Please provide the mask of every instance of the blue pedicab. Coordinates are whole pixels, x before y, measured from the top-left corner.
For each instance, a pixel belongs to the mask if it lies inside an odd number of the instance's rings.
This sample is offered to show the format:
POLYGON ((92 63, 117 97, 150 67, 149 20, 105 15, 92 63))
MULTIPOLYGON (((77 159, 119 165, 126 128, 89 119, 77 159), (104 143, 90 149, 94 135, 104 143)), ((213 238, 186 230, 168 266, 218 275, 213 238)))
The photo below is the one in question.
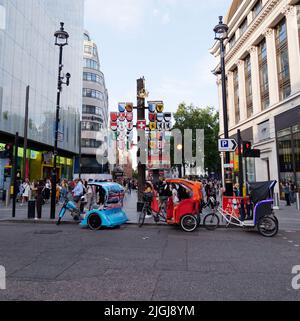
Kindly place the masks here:
POLYGON ((92 183, 88 185, 92 186, 95 190, 99 197, 99 201, 98 204, 93 206, 95 208, 82 215, 74 203, 73 201, 66 200, 60 212, 59 217, 57 224, 59 225, 67 210, 71 212, 71 214, 76 221, 80 221, 81 216, 85 217, 80 222, 80 226, 84 228, 88 227, 93 230, 98 230, 104 227, 109 228, 119 227, 123 224, 125 224, 128 220, 126 213, 122 210, 125 193, 124 188, 120 185, 116 183, 100 182, 98 183, 92 183))

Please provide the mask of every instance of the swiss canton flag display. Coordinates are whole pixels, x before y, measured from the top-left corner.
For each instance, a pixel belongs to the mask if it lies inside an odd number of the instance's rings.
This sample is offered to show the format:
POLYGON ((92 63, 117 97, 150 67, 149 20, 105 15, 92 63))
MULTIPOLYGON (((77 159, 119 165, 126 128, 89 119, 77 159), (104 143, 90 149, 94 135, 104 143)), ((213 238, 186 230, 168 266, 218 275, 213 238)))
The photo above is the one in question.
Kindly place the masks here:
POLYGON ((110 126, 112 131, 117 131, 118 127, 118 123, 116 122, 111 121, 111 126, 110 126))
POLYGON ((156 115, 156 113, 149 113, 149 121, 151 122, 155 122, 157 118, 156 115))
POLYGON ((170 131, 172 128, 172 123, 170 122, 166 123, 165 124, 165 129, 166 131, 170 131))
POLYGON ((110 116, 112 122, 116 122, 118 119, 118 113, 116 112, 112 112, 111 111, 110 116))
POLYGON ((148 108, 150 113, 155 113, 156 111, 156 104, 151 102, 148 103, 148 108))
POLYGON ((157 125, 156 124, 158 123, 154 122, 150 122, 149 124, 149 128, 152 132, 153 131, 157 129, 157 125))
POLYGON ((119 122, 118 127, 119 131, 125 131, 126 129, 126 127, 125 122, 119 122))
POLYGON ((137 123, 137 130, 145 130, 146 128, 146 120, 139 120, 137 123))
POLYGON ((164 110, 164 106, 163 102, 158 103, 156 105, 156 109, 157 113, 162 113, 164 110))
POLYGON ((126 109, 126 104, 124 103, 120 103, 119 102, 118 107, 120 113, 124 113, 126 109))
POLYGON ((132 113, 133 111, 133 107, 134 109, 133 103, 126 103, 126 104, 125 108, 128 113, 132 113))
POLYGON ((119 121, 121 121, 121 122, 125 121, 126 117, 126 113, 124 112, 120 112, 119 115, 119 121))
POLYGON ((164 119, 166 122, 170 122, 172 118, 172 114, 168 112, 166 113, 164 113, 164 119))
POLYGON ((127 127, 127 131, 132 131, 133 129, 133 123, 131 122, 127 122, 126 127, 127 127))
POLYGON ((118 141, 118 146, 119 150, 125 150, 126 145, 125 141, 118 141))
POLYGON ((126 118, 128 122, 132 122, 133 120, 133 113, 132 112, 128 112, 126 115, 126 118))
POLYGON ((157 129, 160 130, 164 130, 165 128, 165 123, 162 122, 158 122, 157 125, 157 129))
POLYGON ((162 122, 164 119, 164 114, 162 113, 158 113, 157 116, 157 120, 158 122, 162 122))

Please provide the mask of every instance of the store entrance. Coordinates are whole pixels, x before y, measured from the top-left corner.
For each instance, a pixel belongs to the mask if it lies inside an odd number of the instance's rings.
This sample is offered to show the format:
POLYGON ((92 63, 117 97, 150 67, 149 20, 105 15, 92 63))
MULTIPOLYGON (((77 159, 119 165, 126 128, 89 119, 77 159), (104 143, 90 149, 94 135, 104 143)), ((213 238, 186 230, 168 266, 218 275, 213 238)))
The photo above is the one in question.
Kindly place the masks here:
MULTIPOLYGON (((43 171, 42 175, 43 179, 51 179, 53 170, 53 167, 51 166, 43 166, 42 171, 43 171)), ((56 171, 57 178, 59 181, 61 174, 61 168, 57 168, 56 171)))

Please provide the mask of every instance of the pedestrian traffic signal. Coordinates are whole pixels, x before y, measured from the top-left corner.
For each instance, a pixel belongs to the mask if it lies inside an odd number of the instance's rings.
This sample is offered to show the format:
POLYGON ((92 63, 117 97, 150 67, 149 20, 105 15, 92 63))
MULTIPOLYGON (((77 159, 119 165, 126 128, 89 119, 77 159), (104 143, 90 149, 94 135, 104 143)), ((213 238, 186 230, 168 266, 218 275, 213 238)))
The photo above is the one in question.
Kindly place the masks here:
POLYGON ((0 152, 0 158, 3 159, 12 159, 13 155, 13 144, 6 144, 4 150, 0 152))
POLYGON ((260 154, 260 150, 256 149, 252 149, 252 145, 251 142, 244 142, 243 145, 243 157, 248 158, 260 158, 261 152, 260 154))

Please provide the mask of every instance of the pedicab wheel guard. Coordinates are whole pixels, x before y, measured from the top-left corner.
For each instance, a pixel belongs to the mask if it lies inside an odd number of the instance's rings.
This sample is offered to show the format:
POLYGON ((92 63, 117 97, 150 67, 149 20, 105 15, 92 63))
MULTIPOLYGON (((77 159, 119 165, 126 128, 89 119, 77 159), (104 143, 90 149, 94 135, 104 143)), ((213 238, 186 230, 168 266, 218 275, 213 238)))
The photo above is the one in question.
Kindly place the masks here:
POLYGON ((219 226, 220 220, 217 214, 211 213, 212 214, 208 214, 204 219, 203 224, 206 229, 211 231, 216 229, 219 226))
POLYGON ((257 225, 258 231, 262 236, 267 237, 273 237, 277 235, 278 231, 278 221, 275 219, 269 216, 265 216, 260 219, 257 225))
POLYGON ((99 215, 97 214, 91 214, 88 218, 88 222, 87 222, 90 229, 93 230, 100 230, 100 229, 102 225, 102 221, 99 215))
POLYGON ((198 225, 198 221, 196 216, 189 214, 182 217, 181 220, 180 224, 182 229, 186 232, 193 232, 197 229, 198 225))

